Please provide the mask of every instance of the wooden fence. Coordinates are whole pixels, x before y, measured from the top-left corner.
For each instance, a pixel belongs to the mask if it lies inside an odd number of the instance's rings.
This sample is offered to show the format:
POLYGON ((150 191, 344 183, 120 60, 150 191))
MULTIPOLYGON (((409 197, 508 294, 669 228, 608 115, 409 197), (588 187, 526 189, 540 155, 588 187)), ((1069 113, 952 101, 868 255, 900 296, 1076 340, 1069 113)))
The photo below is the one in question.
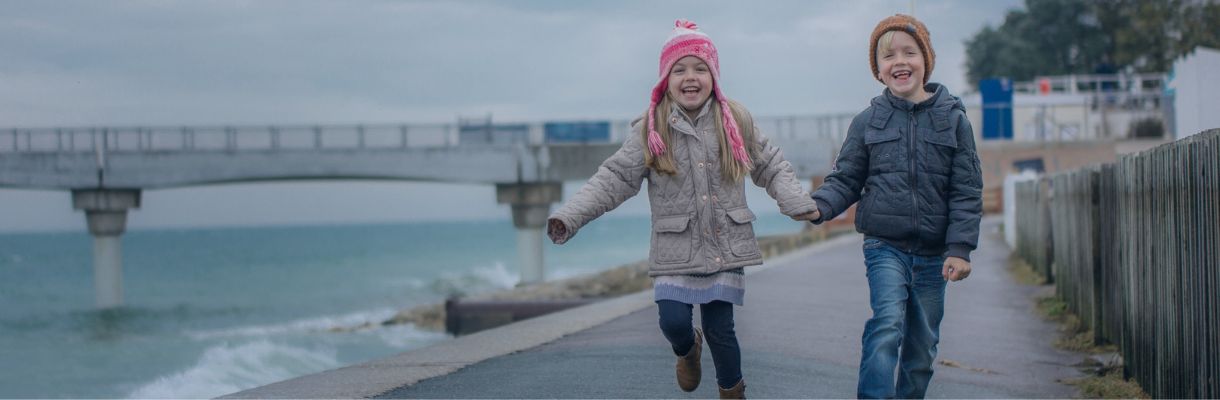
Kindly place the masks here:
POLYGON ((1220 398, 1220 129, 1214 129, 1137 154, 1120 156, 1118 162, 1058 173, 1036 180, 1016 184, 1017 254, 1054 283, 1057 293, 1093 332, 1095 342, 1117 344, 1124 359, 1126 376, 1134 377, 1151 396, 1161 398, 1220 398))

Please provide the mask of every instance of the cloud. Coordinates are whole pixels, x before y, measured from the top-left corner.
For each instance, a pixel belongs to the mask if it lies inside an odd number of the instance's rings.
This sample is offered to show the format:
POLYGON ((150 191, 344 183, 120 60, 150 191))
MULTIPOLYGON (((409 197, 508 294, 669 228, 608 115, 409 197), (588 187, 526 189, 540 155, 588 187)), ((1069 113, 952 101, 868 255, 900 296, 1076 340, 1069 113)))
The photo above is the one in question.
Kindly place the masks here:
MULTIPOLYGON (((534 1, 218 1, 53 1, 1 2, 0 12, 0 126, 41 127, 109 125, 171 125, 454 122, 459 116, 492 116, 501 121, 632 118, 645 109, 649 89, 656 83, 659 48, 678 17, 695 20, 720 48, 725 93, 747 104, 757 116, 856 112, 882 89, 867 70, 867 36, 878 19, 910 8, 911 0, 831 1, 782 0, 761 2, 679 0, 661 2, 638 0, 608 2, 534 1)), ((987 23, 996 24, 1017 1, 977 2, 947 1, 916 2, 916 12, 930 27, 939 58, 934 77, 958 94, 965 90, 962 41, 987 23)), ((202 209, 233 193, 216 188, 197 188, 180 197, 167 196, 184 209, 202 209)), ((0 209, 14 210, 45 200, 42 196, 0 190, 0 209)), ((310 213, 288 214, 254 205, 247 213, 273 215, 286 221, 310 221, 310 213)), ((135 218, 133 224, 197 223, 157 210, 157 221, 135 218)), ((465 210, 434 201, 426 216, 462 215, 465 210)), ((337 184, 306 184, 315 196, 332 196, 337 184)), ((491 197, 479 200, 481 216, 500 212, 491 197)), ((368 219, 370 214, 336 212, 331 218, 368 219)), ((65 203, 61 214, 44 221, 76 220, 65 203)), ((356 204, 336 196, 333 204, 356 204)), ((352 184, 351 189, 370 190, 368 185, 352 184)))

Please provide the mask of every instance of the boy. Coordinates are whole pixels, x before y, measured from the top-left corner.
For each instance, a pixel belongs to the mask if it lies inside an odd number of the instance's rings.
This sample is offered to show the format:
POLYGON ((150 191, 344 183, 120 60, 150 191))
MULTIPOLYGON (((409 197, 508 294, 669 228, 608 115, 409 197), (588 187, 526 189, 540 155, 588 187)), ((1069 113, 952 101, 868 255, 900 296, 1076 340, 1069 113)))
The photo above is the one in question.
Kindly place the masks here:
POLYGON ((981 211, 981 174, 972 131, 961 102, 942 85, 927 82, 936 60, 926 27, 913 17, 900 14, 881 20, 870 37, 870 63, 875 77, 887 88, 871 101, 871 105, 854 118, 833 170, 812 196, 818 207, 813 224, 832 219, 858 200, 856 230, 865 235, 864 250, 873 316, 865 325, 857 394, 861 398, 923 398, 932 375, 932 364, 936 354, 946 282, 965 279, 971 272, 969 253, 976 248, 981 211), (896 386, 894 374, 896 364, 899 369, 896 386))

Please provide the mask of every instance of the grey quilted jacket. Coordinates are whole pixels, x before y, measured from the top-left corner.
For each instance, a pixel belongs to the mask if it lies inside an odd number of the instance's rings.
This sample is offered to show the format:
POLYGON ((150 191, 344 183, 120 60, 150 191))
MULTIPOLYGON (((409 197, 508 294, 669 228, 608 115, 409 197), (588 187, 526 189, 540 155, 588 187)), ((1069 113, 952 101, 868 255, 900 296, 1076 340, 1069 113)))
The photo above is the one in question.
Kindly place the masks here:
POLYGON ((860 201, 855 220, 857 230, 869 238, 879 239, 908 252, 928 256, 952 256, 969 260, 969 253, 976 248, 981 216, 981 171, 971 127, 960 101, 939 84, 927 85, 934 93, 928 100, 915 105, 886 91, 872 100, 871 105, 853 120, 833 171, 812 197, 819 203, 822 221, 832 219, 854 203, 860 201))
MULTIPOLYGON (((639 192, 642 181, 647 180, 651 217, 650 276, 668 275, 707 274, 762 263, 762 257, 752 226, 755 216, 747 206, 743 182, 732 183, 722 180, 719 157, 719 142, 714 118, 706 105, 692 123, 684 113, 675 108, 668 122, 671 128, 672 140, 669 150, 673 152, 678 171, 675 175, 655 173, 644 165, 645 147, 640 130, 645 124, 637 121, 619 150, 602 163, 595 175, 570 199, 550 216, 566 225, 567 237, 554 238, 557 245, 566 242, 584 225, 616 207, 639 192)), ((749 151, 754 165, 750 175, 755 184, 766 189, 767 193, 776 200, 783 215, 794 216, 815 211, 816 205, 796 178, 792 168, 782 155, 755 127, 755 139, 749 151)))

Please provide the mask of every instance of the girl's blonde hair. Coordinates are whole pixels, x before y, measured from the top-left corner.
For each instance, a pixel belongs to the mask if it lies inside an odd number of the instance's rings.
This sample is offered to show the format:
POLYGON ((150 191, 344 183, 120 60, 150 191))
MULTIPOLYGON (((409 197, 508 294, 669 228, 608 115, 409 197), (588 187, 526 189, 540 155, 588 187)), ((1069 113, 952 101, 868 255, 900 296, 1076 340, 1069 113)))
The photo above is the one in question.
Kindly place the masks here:
MULTIPOLYGON (((656 107, 655 120, 659 122, 656 127, 657 132, 668 150, 659 156, 655 156, 649 151, 645 150, 645 166, 659 173, 672 175, 676 175, 678 171, 672 152, 671 128, 668 123, 672 101, 667 92, 656 107)), ((720 148, 719 155, 721 167, 721 176, 727 181, 735 183, 739 182, 752 171, 750 166, 743 165, 733 157, 732 150, 725 133, 720 103, 713 95, 708 98, 712 103, 709 113, 714 116, 714 125, 720 148)), ((732 114, 738 125, 738 130, 752 161, 756 159, 754 123, 751 116, 740 103, 727 99, 732 114)), ((646 128, 641 130, 642 140, 647 143, 648 132, 646 128)))

